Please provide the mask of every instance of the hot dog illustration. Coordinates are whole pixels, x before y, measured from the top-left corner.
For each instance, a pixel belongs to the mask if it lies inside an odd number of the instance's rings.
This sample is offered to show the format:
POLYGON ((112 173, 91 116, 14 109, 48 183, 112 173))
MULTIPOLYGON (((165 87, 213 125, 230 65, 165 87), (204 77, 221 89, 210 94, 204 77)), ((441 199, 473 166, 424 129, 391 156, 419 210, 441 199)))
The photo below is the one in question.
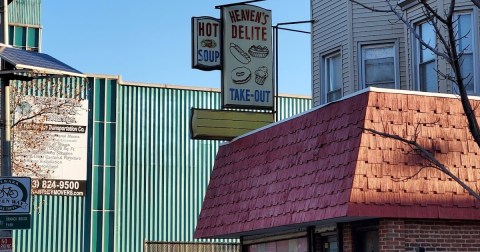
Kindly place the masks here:
POLYGON ((230 51, 233 56, 240 62, 244 64, 248 64, 251 60, 250 56, 241 48, 236 44, 234 43, 230 43, 230 51))

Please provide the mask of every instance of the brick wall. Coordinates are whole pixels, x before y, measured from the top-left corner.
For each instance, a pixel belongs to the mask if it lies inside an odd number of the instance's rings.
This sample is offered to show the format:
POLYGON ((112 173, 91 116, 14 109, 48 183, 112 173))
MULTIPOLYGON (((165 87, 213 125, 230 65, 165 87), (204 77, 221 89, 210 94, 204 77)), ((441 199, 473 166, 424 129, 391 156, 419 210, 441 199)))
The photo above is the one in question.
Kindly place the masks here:
POLYGON ((352 229, 350 224, 345 224, 343 227, 343 235, 342 233, 343 241, 343 252, 353 252, 353 246, 352 233, 352 229))
POLYGON ((421 247, 425 248, 425 251, 480 251, 480 221, 454 221, 432 220, 407 220, 385 219, 379 221, 379 246, 380 252, 407 251, 416 251, 415 249, 421 247))

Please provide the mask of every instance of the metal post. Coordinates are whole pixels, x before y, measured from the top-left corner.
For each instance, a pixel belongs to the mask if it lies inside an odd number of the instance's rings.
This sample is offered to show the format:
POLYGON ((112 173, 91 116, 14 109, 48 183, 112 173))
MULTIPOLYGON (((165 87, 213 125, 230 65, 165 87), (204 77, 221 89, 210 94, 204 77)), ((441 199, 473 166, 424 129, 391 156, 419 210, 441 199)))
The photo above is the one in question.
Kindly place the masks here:
MULTIPOLYGON (((0 83, 2 88, 0 97, 2 101, 0 105, 1 107, 1 118, 3 121, 0 135, 2 143, 1 150, 2 154, 0 176, 11 176, 11 159, 10 126, 10 92, 9 79, 3 77, 0 83)), ((3 44, 8 45, 9 40, 8 27, 8 0, 0 1, 0 8, 1 22, 0 34, 3 44)), ((9 238, 12 237, 12 230, 0 230, 0 237, 5 237, 9 238)), ((4 67, 3 61, 0 65, 0 69, 4 67)))
POLYGON ((3 89, 1 93, 1 100, 3 101, 3 105, 1 110, 2 114, 1 115, 3 119, 1 136, 2 140, 2 150, 1 171, 1 176, 12 176, 11 165, 11 143, 10 139, 11 135, 10 129, 11 125, 10 120, 10 91, 9 80, 4 77, 1 82, 3 89))
POLYGON ((278 114, 278 106, 280 97, 279 96, 279 80, 278 70, 279 66, 278 51, 279 51, 278 44, 279 39, 278 38, 279 34, 278 30, 280 29, 295 32, 310 34, 310 32, 292 29, 285 28, 279 27, 281 26, 286 25, 301 24, 308 23, 312 23, 315 21, 313 20, 309 20, 307 21, 300 21, 294 22, 278 23, 277 25, 273 26, 274 32, 274 53, 275 75, 275 85, 276 103, 274 108, 275 110, 275 116, 276 120, 274 121, 279 121, 278 114))
POLYGON ((275 92, 276 96, 275 111, 275 121, 278 121, 279 119, 278 111, 279 97, 279 92, 278 69, 279 71, 278 66, 279 65, 278 58, 278 25, 273 27, 275 28, 275 33, 275 35, 274 33, 275 39, 275 61, 274 59, 275 65, 275 92))

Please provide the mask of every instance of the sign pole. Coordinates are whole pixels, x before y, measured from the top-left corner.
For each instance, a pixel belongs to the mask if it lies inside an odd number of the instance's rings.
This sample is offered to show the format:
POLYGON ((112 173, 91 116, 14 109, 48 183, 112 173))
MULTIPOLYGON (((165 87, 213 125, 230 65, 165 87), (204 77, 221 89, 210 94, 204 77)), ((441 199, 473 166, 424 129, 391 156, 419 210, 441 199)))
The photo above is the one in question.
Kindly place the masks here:
MULTIPOLYGON (((10 153, 11 149, 10 140, 10 101, 9 92, 10 94, 9 80, 4 77, 1 80, 1 84, 2 88, 1 93, 1 105, 3 105, 1 111, 1 116, 3 120, 3 124, 1 128, 1 133, 0 135, 2 143, 2 160, 0 160, 1 164, 1 176, 11 176, 11 158, 10 153)), ((2 25, 1 31, 2 41, 3 44, 8 45, 9 38, 8 37, 8 0, 1 0, 0 12, 2 25)), ((0 230, 0 238, 5 238, 12 243, 12 230, 0 230)), ((3 62, 0 66, 3 67, 3 62)))

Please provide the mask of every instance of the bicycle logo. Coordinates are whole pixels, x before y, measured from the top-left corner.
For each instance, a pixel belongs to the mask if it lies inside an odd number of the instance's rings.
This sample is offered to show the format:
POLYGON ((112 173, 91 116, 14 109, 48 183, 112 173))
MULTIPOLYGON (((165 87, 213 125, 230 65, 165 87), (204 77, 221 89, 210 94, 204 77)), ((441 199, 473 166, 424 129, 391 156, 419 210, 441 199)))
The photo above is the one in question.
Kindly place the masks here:
POLYGON ((11 188, 13 187, 7 187, 3 186, 0 190, 0 198, 3 198, 5 195, 10 197, 11 198, 17 198, 18 195, 18 191, 14 189, 11 188))

